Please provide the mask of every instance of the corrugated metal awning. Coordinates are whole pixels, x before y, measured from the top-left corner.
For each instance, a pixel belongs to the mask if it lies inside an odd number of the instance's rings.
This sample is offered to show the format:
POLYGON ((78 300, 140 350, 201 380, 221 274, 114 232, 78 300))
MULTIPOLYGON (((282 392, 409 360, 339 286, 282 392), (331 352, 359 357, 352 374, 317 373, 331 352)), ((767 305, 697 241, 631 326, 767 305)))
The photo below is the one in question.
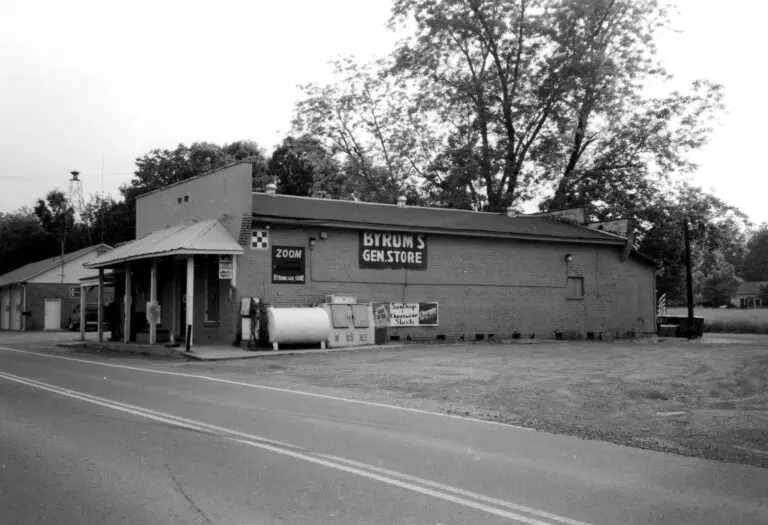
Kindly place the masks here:
POLYGON ((206 220, 196 223, 176 226, 153 232, 131 242, 120 246, 113 250, 84 265, 88 269, 113 267, 122 263, 135 260, 177 255, 215 254, 243 254, 244 250, 217 220, 206 220))

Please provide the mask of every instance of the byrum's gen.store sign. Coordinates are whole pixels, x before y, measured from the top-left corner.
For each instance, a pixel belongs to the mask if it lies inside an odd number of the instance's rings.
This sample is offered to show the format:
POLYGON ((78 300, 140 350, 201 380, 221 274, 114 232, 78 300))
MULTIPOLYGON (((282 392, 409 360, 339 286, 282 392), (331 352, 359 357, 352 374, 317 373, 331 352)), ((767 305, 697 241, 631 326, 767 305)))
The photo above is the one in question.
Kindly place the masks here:
POLYGON ((423 270, 427 269, 427 236, 423 234, 390 232, 361 231, 359 243, 359 268, 390 269, 406 269, 423 270))

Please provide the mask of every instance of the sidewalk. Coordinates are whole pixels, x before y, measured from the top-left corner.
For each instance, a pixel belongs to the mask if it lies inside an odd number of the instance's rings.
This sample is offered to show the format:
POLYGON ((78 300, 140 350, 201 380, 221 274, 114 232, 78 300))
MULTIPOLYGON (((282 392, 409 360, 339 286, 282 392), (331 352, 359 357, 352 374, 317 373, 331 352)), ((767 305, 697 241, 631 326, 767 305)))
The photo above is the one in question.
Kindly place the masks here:
POLYGON ((371 345, 352 347, 330 348, 323 349, 317 348, 301 348, 282 350, 247 350, 232 346, 223 345, 201 346, 193 347, 190 352, 186 352, 184 346, 174 347, 169 347, 162 345, 154 345, 105 341, 101 343, 94 340, 59 342, 55 346, 70 348, 86 348, 131 353, 135 354, 159 356, 204 361, 212 361, 246 359, 285 355, 324 353, 351 350, 368 350, 397 348, 403 346, 395 344, 385 345, 371 345))

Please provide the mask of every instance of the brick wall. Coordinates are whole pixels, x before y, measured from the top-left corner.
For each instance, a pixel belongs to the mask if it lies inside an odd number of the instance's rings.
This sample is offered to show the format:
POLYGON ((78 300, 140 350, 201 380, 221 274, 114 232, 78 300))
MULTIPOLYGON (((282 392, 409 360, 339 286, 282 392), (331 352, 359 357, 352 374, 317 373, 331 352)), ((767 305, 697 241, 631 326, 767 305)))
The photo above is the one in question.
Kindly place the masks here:
MULTIPOLYGON (((41 284, 26 284, 26 307, 30 314, 26 319, 26 330, 43 330, 45 326, 45 299, 61 299, 61 316, 60 329, 67 329, 67 321, 74 307, 80 304, 80 298, 70 298, 70 288, 78 285, 65 284, 39 283, 41 284)), ((96 287, 87 294, 86 299, 87 304, 96 304, 98 300, 98 292, 96 287)), ((112 301, 113 293, 110 289, 105 289, 104 300, 105 307, 112 301)))
POLYGON ((238 289, 241 296, 256 296, 266 303, 281 305, 307 305, 322 302, 325 294, 346 293, 358 295, 358 302, 407 302, 436 301, 440 303, 440 327, 389 328, 389 335, 433 339, 440 333, 448 338, 484 336, 507 337, 515 332, 538 337, 554 337, 554 331, 562 331, 566 336, 583 337, 589 332, 606 337, 655 332, 654 269, 632 259, 620 262, 621 247, 558 243, 482 239, 454 236, 428 235, 428 269, 420 271, 359 269, 358 260, 358 231, 324 230, 328 239, 321 240, 319 230, 273 226, 270 232, 270 245, 304 246, 307 250, 307 284, 271 284, 271 250, 255 250, 248 248, 238 264, 238 289), (583 277, 584 298, 568 299, 567 290, 568 276, 583 277), (309 237, 318 239, 315 249, 309 250, 309 237), (570 263, 565 262, 566 253, 574 256, 570 263))
POLYGON ((183 223, 211 218, 220 220, 227 230, 236 238, 240 228, 240 221, 243 214, 251 215, 252 193, 251 184, 252 170, 250 164, 245 163, 231 166, 204 176, 198 177, 137 198, 136 235, 138 237, 151 232, 183 223))

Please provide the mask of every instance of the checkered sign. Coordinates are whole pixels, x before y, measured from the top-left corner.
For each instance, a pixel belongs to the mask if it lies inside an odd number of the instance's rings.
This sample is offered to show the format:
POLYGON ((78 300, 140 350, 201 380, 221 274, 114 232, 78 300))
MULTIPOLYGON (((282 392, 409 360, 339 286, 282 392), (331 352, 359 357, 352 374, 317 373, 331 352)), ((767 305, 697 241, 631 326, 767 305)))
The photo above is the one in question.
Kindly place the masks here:
POLYGON ((251 236, 251 248, 259 250, 269 250, 269 231, 265 230, 253 229, 251 236))

